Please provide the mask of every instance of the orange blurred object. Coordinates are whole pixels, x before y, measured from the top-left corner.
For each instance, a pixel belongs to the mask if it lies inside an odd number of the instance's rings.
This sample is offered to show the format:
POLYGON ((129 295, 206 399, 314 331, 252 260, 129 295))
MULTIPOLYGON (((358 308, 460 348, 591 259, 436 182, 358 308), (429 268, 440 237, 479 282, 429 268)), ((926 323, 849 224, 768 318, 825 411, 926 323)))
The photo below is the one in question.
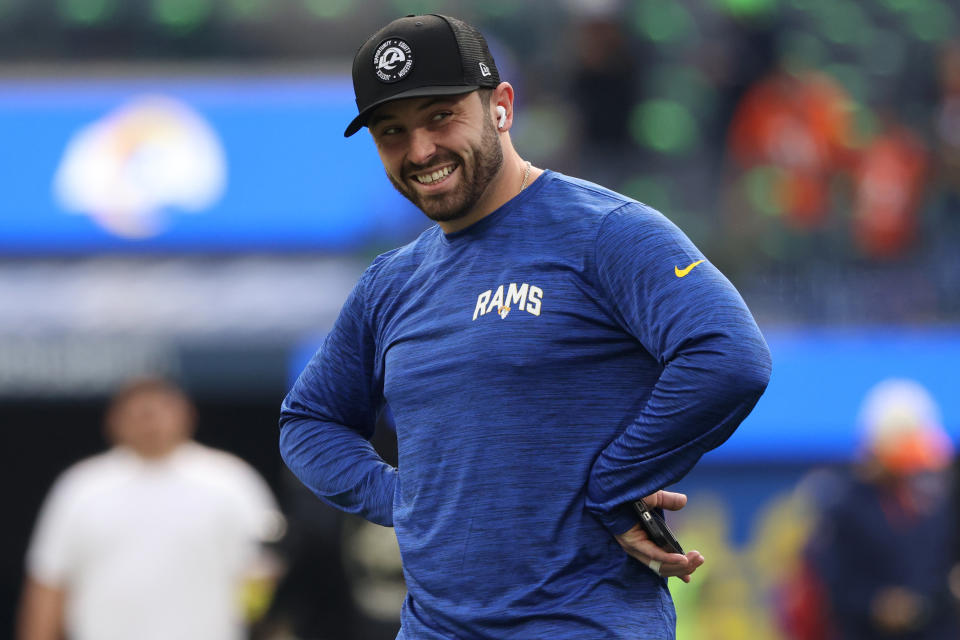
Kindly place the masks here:
POLYGON ((924 471, 937 471, 945 469, 949 465, 952 446, 947 438, 939 433, 927 431, 903 434, 888 446, 878 447, 873 454, 880 460, 885 468, 895 473, 903 475, 924 471))
POLYGON ((854 234, 861 249, 870 257, 891 257, 900 253, 911 244, 916 234, 917 214, 922 196, 928 164, 926 149, 913 133, 902 127, 895 127, 876 139, 864 150, 855 174, 854 234))
POLYGON ((828 192, 827 185, 820 175, 794 170, 783 175, 777 193, 782 210, 788 213, 786 221, 790 226, 801 229, 815 228, 825 219, 828 208, 827 196, 828 192))
POLYGON ((784 177, 777 190, 780 199, 779 208, 783 212, 789 225, 802 229, 816 228, 824 222, 828 211, 829 179, 832 173, 851 164, 853 156, 849 148, 853 135, 850 96, 828 76, 817 73, 795 75, 777 73, 762 80, 747 92, 734 114, 730 128, 729 145, 734 159, 741 168, 748 169, 760 165, 773 165, 783 171, 784 177))
POLYGON ((859 421, 863 436, 861 455, 876 462, 887 471, 899 475, 907 475, 920 472, 944 470, 949 466, 953 457, 953 443, 943 427, 938 405, 926 388, 913 380, 892 378, 880 382, 869 391, 862 406, 859 421))

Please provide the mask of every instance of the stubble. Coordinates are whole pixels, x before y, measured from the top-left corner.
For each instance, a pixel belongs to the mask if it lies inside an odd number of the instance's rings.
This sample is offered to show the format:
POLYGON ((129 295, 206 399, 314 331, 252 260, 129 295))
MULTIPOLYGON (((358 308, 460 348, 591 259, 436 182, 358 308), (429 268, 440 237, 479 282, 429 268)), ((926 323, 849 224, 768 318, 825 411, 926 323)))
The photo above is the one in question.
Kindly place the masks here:
MULTIPOLYGON (((475 207, 501 169, 503 162, 503 153, 498 133, 491 120, 484 118, 484 126, 479 145, 472 147, 474 162, 469 168, 460 155, 449 151, 438 155, 430 162, 433 166, 454 162, 463 174, 456 189, 451 192, 437 195, 425 196, 399 181, 387 171, 387 176, 397 191, 413 203, 429 218, 437 222, 447 222, 457 220, 467 216, 475 207)), ((410 165, 404 169, 407 175, 427 168, 427 166, 410 165)))

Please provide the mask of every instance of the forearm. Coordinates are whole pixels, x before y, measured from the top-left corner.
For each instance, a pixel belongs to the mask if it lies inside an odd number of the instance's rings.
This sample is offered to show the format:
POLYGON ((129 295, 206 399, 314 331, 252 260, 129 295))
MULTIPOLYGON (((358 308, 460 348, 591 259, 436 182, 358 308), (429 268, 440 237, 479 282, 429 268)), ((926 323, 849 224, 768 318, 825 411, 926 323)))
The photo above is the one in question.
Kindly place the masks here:
POLYGON ((60 640, 64 637, 63 618, 65 595, 62 589, 41 583, 31 578, 27 578, 24 588, 18 617, 17 634, 17 640, 60 640))
POLYGON ((614 534, 621 533, 635 523, 635 517, 625 504, 676 483, 689 472, 703 454, 723 443, 753 408, 766 386, 770 370, 769 352, 759 333, 736 337, 720 333, 705 334, 687 346, 667 364, 640 413, 624 431, 601 452, 592 469, 588 485, 587 506, 614 534))
POLYGON ((285 463, 298 478, 321 499, 346 512, 359 515, 377 524, 390 527, 393 523, 392 510, 397 470, 382 459, 367 440, 359 433, 343 425, 313 419, 284 416, 281 421, 280 450, 285 463))

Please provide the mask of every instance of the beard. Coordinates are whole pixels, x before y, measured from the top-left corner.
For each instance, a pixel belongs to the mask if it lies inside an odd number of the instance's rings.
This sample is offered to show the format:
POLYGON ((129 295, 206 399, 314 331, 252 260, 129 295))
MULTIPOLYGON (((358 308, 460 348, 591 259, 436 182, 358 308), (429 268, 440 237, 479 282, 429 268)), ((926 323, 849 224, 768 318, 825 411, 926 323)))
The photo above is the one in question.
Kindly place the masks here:
MULTIPOLYGON (((406 185, 388 172, 387 175, 396 190, 418 207, 427 217, 436 222, 445 222, 457 220, 466 216, 471 212, 503 165, 503 154, 497 131, 490 119, 485 119, 485 124, 479 144, 471 147, 474 163, 469 169, 462 156, 451 152, 438 153, 430 165, 456 163, 457 169, 463 173, 457 187, 451 192, 442 194, 425 196, 406 185)), ((404 173, 408 175, 427 168, 427 165, 410 165, 404 167, 404 173)))

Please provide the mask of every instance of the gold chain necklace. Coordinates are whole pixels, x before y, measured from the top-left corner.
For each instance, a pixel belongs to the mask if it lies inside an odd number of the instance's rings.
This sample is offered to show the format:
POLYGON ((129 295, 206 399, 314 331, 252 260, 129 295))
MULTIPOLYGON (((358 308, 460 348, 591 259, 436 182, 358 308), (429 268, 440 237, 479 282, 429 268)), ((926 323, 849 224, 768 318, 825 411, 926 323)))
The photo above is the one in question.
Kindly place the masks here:
POLYGON ((526 161, 526 165, 520 189, 521 192, 526 186, 527 180, 529 176, 531 165, 530 161, 526 161))

